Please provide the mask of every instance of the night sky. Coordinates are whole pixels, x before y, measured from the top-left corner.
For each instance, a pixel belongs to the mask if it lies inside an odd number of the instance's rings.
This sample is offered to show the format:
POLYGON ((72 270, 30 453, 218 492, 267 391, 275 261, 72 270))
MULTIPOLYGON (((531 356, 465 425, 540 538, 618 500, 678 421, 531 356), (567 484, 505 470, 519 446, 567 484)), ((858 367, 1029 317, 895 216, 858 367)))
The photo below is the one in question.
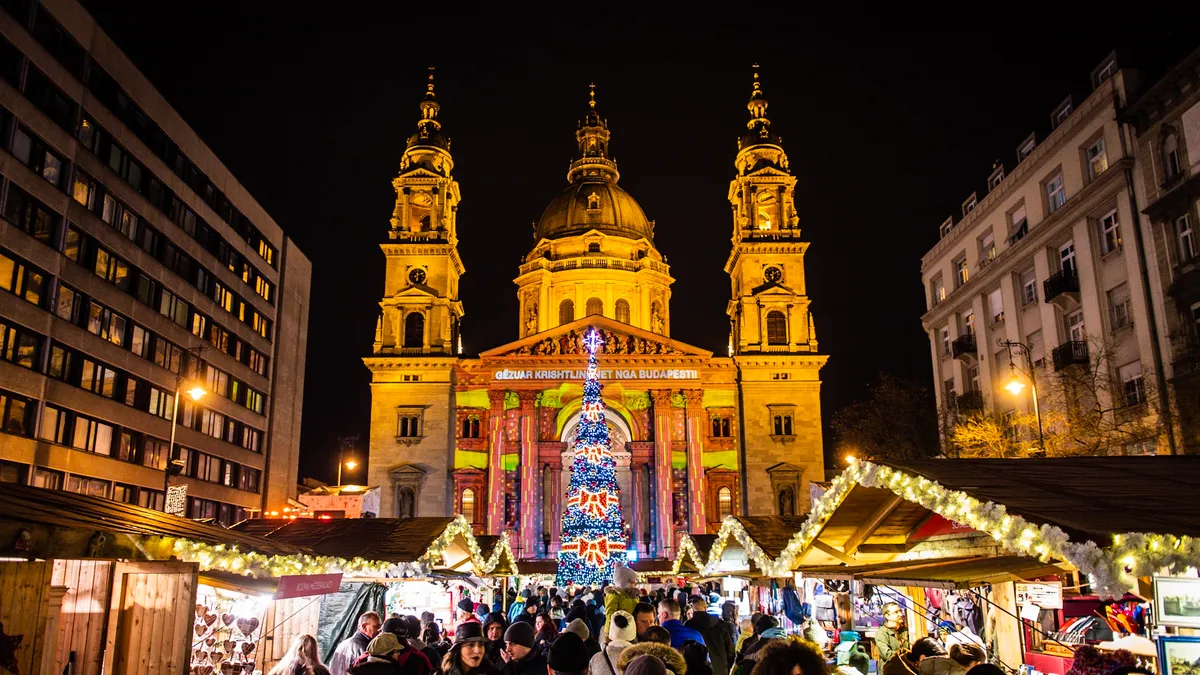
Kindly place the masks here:
POLYGON ((730 22, 592 15, 551 19, 434 15, 409 2, 360 14, 304 13, 299 4, 115 2, 84 1, 84 5, 314 263, 300 474, 333 481, 338 436, 359 433, 365 441, 369 422, 368 372, 360 360, 370 352, 383 282, 382 252, 394 200, 391 182, 416 121, 428 64, 437 66, 437 90, 463 196, 459 214, 459 250, 467 270, 461 284, 464 353, 475 354, 517 338, 516 270, 532 245, 531 224, 565 184, 577 120, 586 112, 587 84, 596 82, 598 110, 609 122, 623 186, 656 222, 656 244, 672 267, 672 338, 725 354, 729 281, 723 271, 732 229, 727 193, 738 136, 745 127, 752 63, 760 62, 769 116, 789 156, 803 237, 811 242, 805 269, 821 351, 832 356, 823 372, 823 417, 862 396, 878 371, 930 379, 929 346, 918 319, 924 310, 919 259, 937 240, 937 226, 974 190, 982 194, 994 161, 1015 166, 1015 147, 1032 131, 1045 138, 1050 112, 1067 94, 1087 95, 1090 71, 1114 48, 1129 49, 1127 64, 1158 71, 1195 45, 1184 30, 1122 21, 1122 34, 1080 27, 1036 36, 1032 16, 989 33, 908 34, 858 21, 844 34, 816 21, 793 31, 731 33, 730 22))

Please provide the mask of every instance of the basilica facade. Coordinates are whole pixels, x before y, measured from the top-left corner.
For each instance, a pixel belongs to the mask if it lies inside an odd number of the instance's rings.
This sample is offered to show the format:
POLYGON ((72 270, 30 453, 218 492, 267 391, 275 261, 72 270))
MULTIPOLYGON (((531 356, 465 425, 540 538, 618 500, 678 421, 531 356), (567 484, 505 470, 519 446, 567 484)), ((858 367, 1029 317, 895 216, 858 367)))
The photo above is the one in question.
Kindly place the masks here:
MULTIPOLYGON (((432 75, 394 184, 396 201, 385 243, 386 280, 372 354, 363 360, 371 373, 370 485, 381 485, 381 517, 464 515, 481 535, 508 531, 519 558, 544 558, 556 555, 587 357, 579 339, 593 326, 602 336, 600 371, 631 553, 638 558, 672 558, 681 534, 715 532, 725 515, 800 515, 807 507, 808 482, 824 479, 818 373, 828 357, 819 352, 805 284, 805 253, 786 154, 767 117, 767 102, 756 73, 729 189, 733 238, 725 270, 732 282, 727 308, 731 328, 728 355, 715 355, 671 336, 671 269, 654 243, 655 223, 620 185, 618 168, 609 151, 611 134, 592 97, 575 134, 578 148, 563 191, 552 199, 534 229, 534 243, 514 279, 519 300, 518 339, 469 357, 460 354, 459 323, 465 309, 459 298, 459 278, 466 272, 458 252, 457 207, 461 197, 449 141, 442 128, 432 75)), ((462 243, 470 246, 469 222, 462 243)))

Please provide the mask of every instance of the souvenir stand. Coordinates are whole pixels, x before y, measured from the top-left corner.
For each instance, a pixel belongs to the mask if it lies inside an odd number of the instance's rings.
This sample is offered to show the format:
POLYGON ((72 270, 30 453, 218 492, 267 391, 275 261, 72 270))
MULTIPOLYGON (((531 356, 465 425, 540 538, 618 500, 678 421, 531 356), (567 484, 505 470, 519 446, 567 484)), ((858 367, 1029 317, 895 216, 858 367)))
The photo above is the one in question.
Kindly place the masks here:
POLYGON ((205 554, 193 560, 186 553, 197 550, 241 551, 262 559, 309 555, 307 549, 226 530, 149 509, 100 498, 0 482, 0 557, 0 592, 6 601, 0 608, 0 622, 6 635, 22 637, 14 653, 20 672, 90 675, 106 672, 192 672, 195 663, 249 674, 259 670, 260 641, 263 631, 262 598, 270 598, 276 587, 272 579, 261 582, 232 575, 228 585, 243 591, 232 603, 254 598, 254 603, 229 604, 221 611, 206 598, 211 580, 213 558, 205 554))
POLYGON ((289 520, 256 519, 237 524, 236 529, 265 537, 268 541, 302 544, 318 554, 356 561, 371 555, 372 564, 346 571, 336 592, 320 597, 320 605, 315 610, 321 630, 308 631, 317 636, 322 654, 331 654, 337 643, 355 631, 353 618, 368 608, 386 615, 393 613, 419 615, 429 610, 445 627, 453 626, 455 602, 467 591, 477 600, 481 589, 487 588, 499 578, 518 572, 505 536, 493 541, 487 558, 463 516, 397 519, 289 520))
MULTIPOLYGON (((1199 502, 1177 498, 1200 490, 1200 457, 1098 457, 1024 460, 936 460, 855 464, 842 473, 813 505, 809 518, 774 562, 776 574, 783 568, 802 573, 806 579, 844 579, 865 594, 868 584, 881 601, 897 598, 907 610, 911 640, 931 632, 948 613, 955 624, 980 628, 991 660, 1028 673, 1064 674, 1070 667, 1070 643, 1063 655, 1051 660, 1056 636, 1074 615, 1102 610, 1102 623, 1139 631, 1132 615, 1142 599, 1125 594, 1160 569, 1184 570, 1200 563, 1200 546, 1191 537, 1200 534, 1199 502), (1054 595, 1043 587, 1061 584, 1063 609, 1054 609, 1054 595), (975 617, 966 620, 957 605, 974 605, 975 617), (1041 643, 1029 639, 1031 629, 1041 634, 1041 643)), ((876 622, 874 605, 860 603, 864 624, 876 622)), ((1085 636, 1077 644, 1099 641, 1085 636)))

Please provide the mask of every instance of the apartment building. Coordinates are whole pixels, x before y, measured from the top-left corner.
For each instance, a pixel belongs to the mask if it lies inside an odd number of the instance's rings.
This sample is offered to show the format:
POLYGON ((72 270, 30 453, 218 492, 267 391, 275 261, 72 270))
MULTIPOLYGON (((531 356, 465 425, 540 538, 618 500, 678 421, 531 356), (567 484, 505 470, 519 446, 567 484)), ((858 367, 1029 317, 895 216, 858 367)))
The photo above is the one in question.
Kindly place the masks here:
POLYGON ((1143 219, 1153 294, 1158 304, 1158 332, 1168 390, 1178 416, 1173 427, 1180 452, 1200 453, 1200 206, 1200 49, 1196 50, 1136 99, 1121 116, 1136 132, 1137 187, 1139 204, 1143 206, 1143 219))
MULTIPOLYGON (((1112 386, 1099 393, 1101 408, 1123 416, 1154 418, 1164 412, 1148 392, 1162 390, 1153 306, 1148 301, 1145 253, 1138 230, 1138 201, 1133 191, 1134 148, 1128 126, 1117 122, 1120 110, 1137 92, 1138 74, 1120 67, 1113 54, 1092 72, 1090 94, 1078 102, 1068 97, 1050 113, 1050 132, 1042 138, 1034 132, 1017 145, 1014 158, 994 167, 983 192, 971 194, 962 204, 961 215, 947 219, 940 227, 940 241, 922 258, 922 279, 928 298, 922 325, 930 337, 932 366, 939 406, 949 423, 970 411, 987 410, 1001 414, 1032 409, 1031 386, 1014 395, 1004 388, 1011 376, 1009 341, 1025 346, 1038 384, 1048 384, 1067 369, 1096 367, 1100 356, 1112 386)), ((1169 452, 1172 438, 1126 439, 1108 452, 1129 453, 1169 452)), ((1027 371, 1023 347, 1011 352, 1014 365, 1027 371)))
POLYGON ((311 263, 188 125, 74 0, 5 0, 0 3, 0 459, 0 480, 68 490, 163 509, 165 472, 173 458, 181 471, 170 484, 187 486, 186 515, 229 523, 263 508, 279 507, 295 496, 311 263), (202 383, 202 398, 176 395, 202 383))

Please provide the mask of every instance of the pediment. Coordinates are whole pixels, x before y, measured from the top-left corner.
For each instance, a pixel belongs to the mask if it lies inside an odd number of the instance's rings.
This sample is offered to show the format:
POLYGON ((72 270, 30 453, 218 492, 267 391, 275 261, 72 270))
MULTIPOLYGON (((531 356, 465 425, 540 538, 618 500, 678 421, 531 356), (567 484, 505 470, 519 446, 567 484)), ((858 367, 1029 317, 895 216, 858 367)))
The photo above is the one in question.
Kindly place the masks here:
POLYGON ((798 294, 789 287, 781 283, 775 282, 767 282, 751 289, 751 295, 781 295, 794 296, 798 294))
POLYGON ((480 358, 508 356, 584 356, 586 352, 579 341, 591 326, 597 328, 605 342, 601 350, 601 355, 666 355, 711 358, 711 352, 602 316, 588 316, 481 353, 480 358))
POLYGON ((395 294, 391 298, 419 297, 423 298, 428 297, 438 297, 437 291, 429 286, 421 284, 411 284, 406 287, 395 294))
POLYGON ((792 472, 803 473, 804 468, 787 462, 781 462, 766 468, 766 471, 770 474, 782 472, 792 472))

